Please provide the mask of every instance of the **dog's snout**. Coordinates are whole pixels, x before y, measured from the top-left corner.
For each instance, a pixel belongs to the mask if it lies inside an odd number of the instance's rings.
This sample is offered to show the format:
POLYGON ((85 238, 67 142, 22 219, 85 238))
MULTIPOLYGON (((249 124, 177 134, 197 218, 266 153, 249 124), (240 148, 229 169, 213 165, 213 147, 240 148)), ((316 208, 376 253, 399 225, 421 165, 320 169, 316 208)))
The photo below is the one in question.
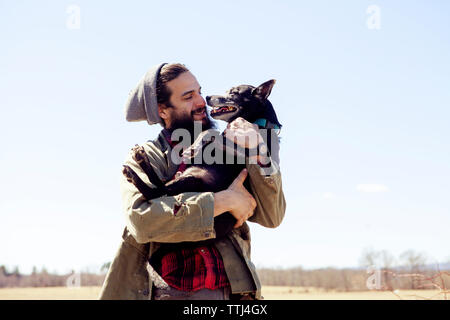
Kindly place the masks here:
POLYGON ((213 95, 211 96, 207 96, 206 99, 207 104, 210 106, 218 105, 219 104, 224 103, 224 101, 223 97, 217 95, 213 95))

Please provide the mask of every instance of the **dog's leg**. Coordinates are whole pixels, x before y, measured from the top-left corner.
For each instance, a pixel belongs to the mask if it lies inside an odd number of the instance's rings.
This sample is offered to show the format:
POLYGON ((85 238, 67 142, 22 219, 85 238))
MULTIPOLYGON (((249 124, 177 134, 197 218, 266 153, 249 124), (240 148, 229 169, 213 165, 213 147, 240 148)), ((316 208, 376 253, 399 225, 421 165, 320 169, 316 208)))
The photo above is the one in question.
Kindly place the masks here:
MULTIPOLYGON (((206 190, 204 181, 199 177, 188 175, 172 181, 166 185, 167 191, 167 195, 176 195, 185 192, 189 191, 196 192, 204 192, 208 190, 206 190)), ((234 224, 235 226, 237 220, 229 212, 225 212, 218 216, 214 217, 214 227, 216 234, 216 238, 221 238, 223 237, 233 230, 234 224)))
POLYGON ((216 234, 216 238, 221 238, 231 232, 237 220, 236 219, 231 213, 227 212, 225 212, 220 215, 215 217, 214 220, 214 227, 216 234))
POLYGON ((136 186, 136 187, 144 196, 147 200, 150 200, 163 196, 166 192, 165 188, 161 187, 156 189, 150 187, 135 173, 133 169, 126 165, 123 165, 123 169, 122 172, 126 178, 128 182, 129 182, 136 186))
POLYGON ((143 147, 138 145, 136 145, 132 150, 133 152, 132 157, 136 162, 139 165, 149 178, 150 182, 156 186, 157 187, 163 187, 164 183, 161 181, 156 173, 150 163, 143 147))
POLYGON ((189 175, 186 176, 182 176, 179 178, 171 181, 167 183, 166 187, 167 193, 169 196, 187 192, 206 192, 202 179, 189 175))

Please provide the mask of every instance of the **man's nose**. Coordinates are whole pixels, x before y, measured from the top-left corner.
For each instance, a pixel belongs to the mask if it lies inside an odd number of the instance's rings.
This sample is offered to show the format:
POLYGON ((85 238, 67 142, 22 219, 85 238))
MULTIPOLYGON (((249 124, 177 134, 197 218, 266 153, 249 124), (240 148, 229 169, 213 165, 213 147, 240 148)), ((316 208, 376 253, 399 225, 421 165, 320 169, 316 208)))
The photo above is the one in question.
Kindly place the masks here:
POLYGON ((202 107, 206 105, 206 103, 204 99, 201 95, 198 95, 196 101, 195 99, 195 103, 196 107, 202 107))

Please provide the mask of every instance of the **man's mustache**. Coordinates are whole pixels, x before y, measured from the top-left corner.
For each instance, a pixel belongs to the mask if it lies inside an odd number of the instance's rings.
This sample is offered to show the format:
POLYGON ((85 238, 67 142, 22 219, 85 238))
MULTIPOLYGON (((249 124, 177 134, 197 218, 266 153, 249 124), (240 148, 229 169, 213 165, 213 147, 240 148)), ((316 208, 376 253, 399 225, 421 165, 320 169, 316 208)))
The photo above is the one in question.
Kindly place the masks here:
POLYGON ((199 108, 198 108, 192 111, 191 114, 192 115, 196 114, 200 114, 204 112, 205 110, 206 112, 206 107, 201 107, 199 108))

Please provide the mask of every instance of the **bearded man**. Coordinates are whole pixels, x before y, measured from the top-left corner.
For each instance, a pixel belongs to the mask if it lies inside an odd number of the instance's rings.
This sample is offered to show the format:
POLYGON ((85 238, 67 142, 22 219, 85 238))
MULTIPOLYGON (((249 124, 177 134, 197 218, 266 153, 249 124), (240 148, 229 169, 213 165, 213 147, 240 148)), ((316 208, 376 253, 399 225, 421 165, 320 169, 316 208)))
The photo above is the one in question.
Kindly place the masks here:
MULTIPOLYGON (((285 201, 282 189, 281 175, 277 161, 272 161, 273 165, 269 171, 255 163, 248 163, 245 168, 227 189, 217 192, 189 192, 148 200, 123 176, 120 184, 124 211, 126 216, 126 227, 122 236, 123 240, 106 276, 101 293, 100 299, 153 299, 158 300, 171 299, 196 300, 261 299, 261 287, 255 267, 250 258, 250 231, 246 221, 254 222, 269 228, 276 228, 283 219, 285 211, 285 201), (237 221, 232 233, 217 240, 214 228, 214 218, 229 211, 237 221), (242 185, 248 174, 250 182, 251 193, 242 185), (177 243, 181 246, 169 245, 177 243)), ((207 113, 206 104, 201 92, 201 87, 194 75, 182 64, 163 64, 150 69, 130 94, 126 107, 126 121, 147 121, 150 125, 159 124, 164 128, 156 139, 142 144, 152 167, 160 179, 165 182, 170 181, 183 168, 172 160, 171 152, 175 144, 170 137, 176 128, 188 130, 195 141, 195 123, 201 122, 202 130, 213 128, 214 123, 207 113)), ((229 137, 247 136, 251 139, 262 139, 255 126, 239 117, 228 126, 227 131, 229 137)), ((156 188, 130 154, 125 161, 147 185, 156 188)))

